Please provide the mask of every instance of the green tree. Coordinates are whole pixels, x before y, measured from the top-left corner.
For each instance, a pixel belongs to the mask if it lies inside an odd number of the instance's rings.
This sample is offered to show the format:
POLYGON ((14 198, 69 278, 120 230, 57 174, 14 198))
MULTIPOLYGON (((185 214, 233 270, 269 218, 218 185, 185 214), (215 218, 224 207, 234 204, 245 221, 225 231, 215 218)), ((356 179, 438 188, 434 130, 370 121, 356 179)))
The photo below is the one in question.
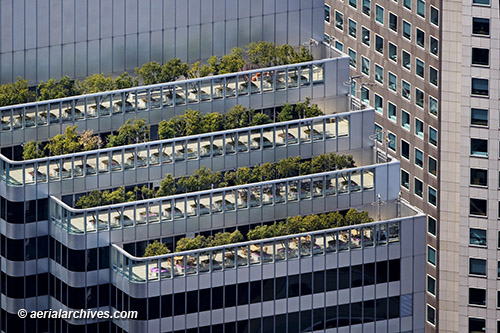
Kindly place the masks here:
POLYGON ((181 121, 185 124, 184 133, 181 134, 181 136, 186 136, 200 134, 202 131, 202 116, 200 111, 196 110, 186 110, 183 115, 179 116, 181 117, 181 121))
POLYGON ((238 128, 245 127, 249 126, 251 114, 253 113, 253 110, 249 110, 245 107, 241 105, 236 105, 227 112, 225 116, 226 122, 226 129, 233 129, 238 128))
POLYGON ((28 90, 28 81, 20 77, 19 76, 15 82, 6 84, 0 85, 0 106, 4 106, 25 103, 35 100, 35 93, 28 90))
POLYGON ((347 155, 341 154, 343 155, 334 155, 334 159, 335 169, 337 170, 349 168, 353 168, 356 166, 352 155, 347 155))
POLYGON ((191 78, 205 77, 213 73, 213 68, 208 64, 201 65, 200 61, 196 61, 191 67, 188 73, 188 77, 191 78))
POLYGON ((287 234, 295 234, 300 233, 305 231, 303 227, 302 217, 300 216, 293 216, 295 217, 291 217, 287 218, 286 222, 286 226, 287 234))
POLYGON ((279 160, 277 164, 276 168, 278 175, 279 178, 286 178, 295 176, 299 175, 299 167, 301 159, 300 155, 295 157, 291 157, 279 160))
POLYGON ((206 133, 220 131, 224 130, 224 115, 221 114, 216 112, 212 112, 214 113, 208 113, 203 116, 201 121, 202 133, 206 133))
POLYGON ((353 208, 351 208, 346 214, 344 218, 345 224, 350 225, 355 225, 365 223, 373 222, 373 220, 366 211, 362 211, 360 212, 353 208))
POLYGON ((63 76, 58 83, 55 79, 51 79, 46 82, 41 82, 38 86, 38 91, 39 95, 38 100, 45 100, 61 98, 77 95, 79 92, 74 82, 71 78, 67 76, 63 76))
POLYGON ((295 51, 291 59, 291 63, 295 63, 308 62, 313 60, 313 57, 309 51, 309 49, 303 46, 302 46, 298 52, 295 51))
POLYGON ((277 48, 277 53, 276 58, 277 56, 276 63, 278 65, 285 65, 290 64, 295 53, 295 52, 292 46, 287 44, 284 44, 277 48))
POLYGON ((285 103, 282 107, 280 112, 277 117, 277 121, 281 122, 293 120, 294 118, 294 109, 292 105, 288 103, 285 103))
POLYGON ((333 212, 326 214, 328 222, 328 228, 333 228, 342 226, 344 223, 344 217, 340 213, 336 211, 337 212, 333 212))
POLYGON ((219 69, 217 74, 224 74, 237 72, 241 70, 246 63, 243 57, 244 52, 242 48, 234 47, 229 54, 223 56, 220 61, 219 69))
POLYGON ((127 202, 129 202, 135 200, 135 196, 133 192, 125 192, 125 191, 124 186, 120 187, 114 191, 104 191, 102 194, 103 201, 105 205, 127 202))
POLYGON ((124 89, 131 88, 138 85, 138 81, 137 78, 134 78, 130 76, 127 72, 124 72, 115 79, 115 88, 118 89, 124 89))
POLYGON ((311 161, 311 173, 317 173, 324 172, 336 169, 335 164, 335 156, 337 156, 333 153, 329 153, 331 154, 323 154, 313 157, 311 161))
POLYGON ((31 140, 23 145, 23 159, 26 160, 41 158, 45 157, 44 150, 39 146, 41 145, 33 140, 31 140))
POLYGON ((267 124, 272 122, 272 120, 267 114, 263 113, 256 113, 252 115, 250 126, 255 126, 260 125, 267 124))
POLYGON ((250 183, 255 182, 255 175, 249 167, 241 167, 236 170, 236 175, 235 184, 237 185, 241 185, 250 183))
POLYGON ((79 198, 75 204, 76 209, 77 208, 86 209, 94 207, 97 207, 105 204, 103 199, 103 195, 101 191, 97 190, 94 190, 83 196, 79 198))
POLYGON ((166 245, 167 244, 162 243, 157 240, 156 239, 153 243, 149 243, 147 246, 143 257, 159 256, 160 255, 168 254, 171 252, 170 251, 166 245))
POLYGON ((245 239, 239 230, 235 230, 235 231, 231 233, 229 232, 223 232, 225 233, 219 232, 217 233, 211 238, 210 243, 208 246, 211 247, 221 246, 241 242, 245 239))
POLYGON ((140 188, 137 185, 134 189, 134 195, 136 199, 143 200, 153 198, 155 197, 157 192, 156 190, 152 188, 150 189, 148 186, 144 185, 140 188))
POLYGON ((90 94, 107 91, 115 89, 115 82, 111 76, 106 76, 103 74, 95 74, 86 78, 82 81, 77 81, 76 84, 77 89, 83 94, 90 94))
POLYGON ((126 123, 120 126, 116 135, 112 134, 108 136, 108 142, 107 147, 113 147, 137 143, 144 142, 148 141, 149 135, 150 126, 146 124, 146 119, 141 119, 135 118, 133 122, 130 118, 126 122, 126 123))
POLYGON ((251 172, 256 174, 253 178, 257 181, 268 181, 276 179, 276 165, 275 163, 271 163, 267 162, 269 163, 264 163, 259 166, 256 166, 251 172))
POLYGON ((260 67, 267 67, 271 66, 276 62, 277 52, 277 47, 272 43, 264 41, 257 42, 253 42, 247 45, 247 54, 252 66, 253 65, 260 67))
POLYGON ((309 161, 303 161, 303 162, 299 164, 299 174, 302 175, 306 175, 311 173, 311 162, 309 161))
POLYGON ((176 246, 175 251, 178 252, 186 251, 204 248, 208 246, 207 240, 204 236, 200 235, 197 236, 193 238, 182 238, 178 240, 176 246))
POLYGON ((150 85, 160 83, 162 78, 162 66, 157 62, 152 61, 147 63, 146 63, 139 68, 136 68, 135 71, 136 75, 140 78, 144 85, 150 85))
POLYGON ((254 228, 249 230, 247 234, 247 238, 250 240, 257 240, 274 237, 272 231, 268 225, 263 225, 261 226, 257 226, 254 228))
POLYGON ((179 58, 172 58, 165 63, 161 68, 161 82, 170 82, 178 80, 182 76, 186 78, 189 76, 190 67, 187 63, 183 63, 179 58))
POLYGON ((174 195, 176 192, 175 180, 173 176, 171 174, 167 174, 160 184, 159 188, 156 194, 157 197, 160 197, 174 195))
POLYGON ((185 123, 184 119, 179 116, 171 117, 168 121, 163 120, 159 123, 158 130, 158 134, 160 139, 167 139, 176 137, 183 136, 185 132, 185 123))
POLYGON ((52 156, 74 153, 80 149, 80 144, 78 140, 78 135, 76 131, 77 126, 75 125, 66 127, 64 135, 59 134, 48 140, 46 147, 52 156))

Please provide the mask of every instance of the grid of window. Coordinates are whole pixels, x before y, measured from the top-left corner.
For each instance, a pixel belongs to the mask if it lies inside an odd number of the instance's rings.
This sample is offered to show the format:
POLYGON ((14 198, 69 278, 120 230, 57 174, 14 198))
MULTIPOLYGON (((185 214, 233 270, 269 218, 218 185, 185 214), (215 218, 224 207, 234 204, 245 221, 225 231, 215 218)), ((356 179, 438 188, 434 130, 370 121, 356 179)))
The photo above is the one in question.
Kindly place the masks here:
POLYGON ((412 1, 410 0, 403 0, 403 7, 411 11, 412 7, 412 1))
POLYGON ((356 39, 357 37, 357 22, 349 18, 348 21, 348 32, 349 36, 350 36, 356 39))
POLYGON ((436 26, 439 26, 439 10, 436 8, 432 6, 430 6, 430 22, 436 26))
POLYGON ((396 135, 390 132, 388 134, 388 148, 395 152, 396 152, 396 145, 397 139, 396 135))
POLYGON ((469 332, 473 333, 478 332, 486 332, 486 320, 481 318, 469 318, 469 332))
POLYGON ((375 51, 383 55, 384 51, 384 41, 383 37, 379 36, 380 35, 375 35, 375 51))
POLYGON ((401 170, 401 186, 409 190, 410 188, 410 177, 409 173, 402 169, 401 170))
POLYGON ((429 96, 429 113, 432 115, 437 117, 438 115, 439 106, 438 105, 438 100, 431 96, 429 96))
POLYGON ((422 151, 417 148, 415 148, 415 162, 414 160, 415 165, 423 169, 424 167, 424 155, 423 151, 422 151))
POLYGON ((435 86, 438 86, 438 70, 430 66, 429 69, 429 82, 435 86))
POLYGON ((486 305, 486 289, 474 288, 469 288, 469 305, 487 306, 486 305))
POLYGON ((396 105, 390 102, 388 102, 388 119, 394 122, 398 121, 397 120, 397 109, 396 105))
POLYGON ((470 245, 483 246, 487 246, 487 230, 484 229, 470 228, 469 237, 469 243, 470 245))
POLYGON ((432 175, 436 177, 437 177, 437 160, 429 156, 428 159, 428 172, 432 175))
POLYGON ((375 81, 381 84, 383 84, 384 74, 384 68, 377 64, 375 64, 375 81))
POLYGON ((438 39, 432 36, 430 36, 430 53, 436 56, 439 56, 439 44, 438 39))
POLYGON ((428 305, 427 306, 427 322, 428 322, 433 325, 435 325, 436 321, 436 312, 434 308, 432 306, 428 305))
POLYGON ((362 102, 366 104, 370 104, 370 97, 369 99, 370 94, 370 90, 367 88, 363 86, 361 88, 361 93, 360 98, 362 102))
POLYGON ((473 5, 482 5, 489 6, 490 4, 490 0, 474 0, 472 1, 473 5))
POLYGON ((415 181, 414 192, 418 197, 423 198, 423 183, 420 179, 416 178, 413 180, 415 181))
POLYGON ((349 0, 349 5, 354 8, 357 8, 357 0, 349 0))
POLYGON ((371 14, 371 0, 362 0, 362 11, 364 15, 370 16, 371 14))
POLYGON ((339 41, 335 41, 335 48, 340 51, 343 52, 343 44, 339 41))
POLYGON ((380 143, 382 143, 383 135, 383 128, 379 125, 376 123, 375 122, 375 127, 374 129, 377 136, 377 141, 380 143))
POLYGON ((487 186, 488 173, 488 169, 483 169, 471 168, 470 171, 470 185, 483 186, 487 186))

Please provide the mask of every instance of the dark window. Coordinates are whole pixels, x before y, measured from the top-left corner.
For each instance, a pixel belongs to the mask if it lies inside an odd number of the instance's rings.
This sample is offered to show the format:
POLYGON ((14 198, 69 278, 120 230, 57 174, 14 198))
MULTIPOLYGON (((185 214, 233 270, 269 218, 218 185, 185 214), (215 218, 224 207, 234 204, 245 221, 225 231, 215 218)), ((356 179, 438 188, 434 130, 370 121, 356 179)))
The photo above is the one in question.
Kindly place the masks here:
POLYGON ((415 177, 414 189, 415 195, 416 195, 422 198, 423 196, 423 182, 420 180, 416 178, 415 177))
MULTIPOLYGON (((300 312, 301 322, 301 328, 300 332, 310 331, 311 329, 312 310, 304 310, 300 312)), ((259 331, 255 331, 253 332, 257 332, 259 331)))
POLYGON ((435 309, 428 305, 427 306, 427 321, 432 324, 435 325, 435 309))
POLYGON ((7 217, 6 221, 12 223, 20 224, 24 223, 24 202, 13 202, 6 200, 7 202, 7 217))
POLYGON ((332 328, 336 328, 337 326, 337 307, 335 306, 331 306, 326 308, 326 329, 332 328))
POLYGON ((375 301, 373 300, 366 300, 368 301, 364 301, 363 308, 364 306, 364 323, 367 323, 372 322, 376 319, 374 318, 375 314, 375 301))
POLYGON ((482 126, 488 126, 488 109, 485 109, 471 108, 471 125, 482 126))
POLYGON ((97 268, 97 249, 95 248, 93 249, 88 249, 87 252, 87 270, 89 271, 96 270, 97 268))
POLYGON ((410 187, 410 178, 409 173, 403 170, 401 170, 401 186, 406 187, 404 188, 409 189, 410 187))
POLYGON ((196 289, 195 291, 191 291, 187 292, 187 305, 186 310, 187 308, 187 313, 197 313, 198 311, 198 292, 196 289))
POLYGON ((320 293, 324 291, 324 278, 325 272, 323 271, 316 271, 318 272, 314 272, 314 293, 320 293))
POLYGON ((359 287, 362 286, 362 277, 363 279, 362 270, 362 265, 356 265, 351 267, 351 288, 359 287))
POLYGON ((389 282, 399 281, 400 279, 400 261, 399 259, 389 260, 389 282))
POLYGON ((383 299, 377 299, 376 302, 376 319, 379 320, 386 320, 387 318, 387 299, 385 298, 381 298, 383 299))
POLYGON ((486 276, 486 259, 469 258, 469 274, 476 275, 486 276))
POLYGON ((104 269, 109 268, 109 248, 107 247, 101 247, 98 249, 99 253, 99 269, 104 269))
POLYGON ((304 273, 302 274, 301 275, 301 285, 300 283, 301 291, 301 295, 310 295, 312 292, 311 288, 312 286, 312 273, 304 273))
POLYGON ((435 296, 436 294, 436 281, 433 277, 429 276, 427 276, 427 291, 433 295, 435 296))
POLYGON ((489 94, 489 79, 473 78, 471 79, 472 83, 472 88, 471 93, 474 95, 488 96, 489 94))
POLYGON ((356 303, 351 303, 351 325, 361 324, 362 322, 362 302, 354 302, 356 303))
POLYGON ((350 280, 349 273, 350 267, 341 267, 343 268, 339 268, 339 289, 345 289, 349 288, 349 284, 350 280))
POLYGON ((437 26, 439 25, 439 12, 436 8, 431 6, 430 11, 430 19, 431 23, 432 23, 437 26))
POLYGON ((68 268, 70 271, 79 272, 84 272, 85 270, 85 250, 75 250, 68 248, 68 255, 69 259, 68 264, 68 268))
POLYGON ((470 214, 472 215, 487 216, 487 200, 483 199, 478 199, 470 198, 470 214))
POLYGON ((376 274, 377 278, 376 282, 377 284, 382 283, 386 283, 387 281, 387 261, 376 262, 376 274))
MULTIPOLYGON (((236 306, 236 285, 226 285, 225 288, 225 307, 231 307, 236 306)), ((271 297, 273 297, 274 293, 273 294, 272 292, 271 297)))
POLYGON ((337 270, 335 269, 331 269, 326 271, 326 291, 330 291, 337 290, 337 270))
POLYGON ((364 264, 364 284, 365 286, 369 285, 373 285, 375 282, 375 263, 366 263, 368 264, 364 264))
POLYGON ((469 318, 469 332, 472 333, 482 332, 486 332, 486 321, 485 319, 475 318, 469 318))
POLYGON ((399 296, 394 296, 396 297, 391 297, 388 299, 389 303, 389 319, 398 318, 400 315, 400 300, 399 296))
POLYGON ((473 0, 472 3, 476 5, 488 5, 489 7, 490 3, 490 0, 473 0))
POLYGON ((36 209, 36 200, 30 200, 32 201, 27 201, 25 202, 25 206, 26 214, 25 212, 26 219, 26 223, 34 222, 37 220, 36 209))
POLYGON ((486 246, 487 246, 487 231, 484 229, 482 229, 470 228, 469 244, 473 245, 486 246))
POLYGON ((399 31, 398 30, 398 18, 395 14, 391 13, 389 13, 389 28, 395 32, 399 31))
POLYGON ((185 293, 183 292, 179 293, 174 294, 174 315, 181 315, 185 314, 185 293))
POLYGON ((324 21, 330 23, 330 6, 329 6, 325 4, 324 7, 324 21))
MULTIPOLYGON (((249 304, 248 297, 248 283, 239 283, 238 286, 238 305, 245 305, 249 304)), ((200 297, 201 299, 201 294, 200 297)))
POLYGON ((348 326, 349 324, 349 316, 350 308, 349 304, 345 304, 343 305, 339 305, 338 308, 338 325, 339 327, 348 326))
POLYGON ((17 261, 24 261, 24 244, 25 240, 23 239, 19 239, 19 240, 7 238, 7 242, 6 246, 7 250, 7 258, 8 260, 17 261))
POLYGON ((401 140, 401 154, 404 158, 409 159, 410 159, 410 147, 409 143, 403 140, 401 140))
POLYGON ((486 306, 486 289, 470 288, 469 289, 469 304, 471 305, 475 305, 486 306))
MULTIPOLYGON (((263 301, 270 301, 274 299, 274 279, 267 279, 263 281, 262 293, 263 297, 263 301)), ((228 307, 227 303, 226 306, 227 307, 228 307)))
POLYGON ((276 299, 281 299, 286 298, 287 285, 286 282, 286 277, 278 277, 280 278, 276 278, 276 299))
POLYGON ((425 32, 419 29, 416 29, 416 44, 421 47, 424 48, 425 46, 425 32))
POLYGON ((429 263, 435 266, 437 261, 436 256, 436 250, 433 248, 429 246, 427 246, 427 259, 428 263, 429 263))
MULTIPOLYGON (((200 298, 199 307, 199 311, 209 311, 211 306, 211 290, 209 289, 200 289, 199 292, 199 300, 200 298)), ((247 301, 248 297, 246 294, 246 296, 238 294, 238 299, 243 298, 247 301)), ((244 304, 248 304, 248 302, 244 302, 246 303, 241 303, 244 304)))
POLYGON ((472 28, 472 33, 478 35, 485 35, 489 36, 490 34, 490 22, 488 18, 481 18, 473 17, 472 28))
POLYGON ((293 275, 288 277, 288 297, 295 297, 299 296, 299 275, 293 275))
POLYGON ((470 173, 470 184, 472 185, 487 186, 488 172, 488 170, 484 169, 477 169, 471 168, 470 173))
POLYGON ((223 292, 223 286, 219 286, 219 287, 212 288, 212 309, 219 309, 223 308, 223 303, 224 299, 223 292))
POLYGON ((477 65, 488 66, 489 64, 489 49, 479 48, 472 48, 472 63, 473 65, 477 65))
MULTIPOLYGON (((313 309, 313 330, 315 331, 322 330, 320 331, 324 330, 324 308, 313 309)), ((272 330, 269 330, 269 332, 272 332, 272 330)))
POLYGON ((472 156, 481 157, 488 157, 488 140, 486 139, 479 139, 471 138, 471 154, 472 156))

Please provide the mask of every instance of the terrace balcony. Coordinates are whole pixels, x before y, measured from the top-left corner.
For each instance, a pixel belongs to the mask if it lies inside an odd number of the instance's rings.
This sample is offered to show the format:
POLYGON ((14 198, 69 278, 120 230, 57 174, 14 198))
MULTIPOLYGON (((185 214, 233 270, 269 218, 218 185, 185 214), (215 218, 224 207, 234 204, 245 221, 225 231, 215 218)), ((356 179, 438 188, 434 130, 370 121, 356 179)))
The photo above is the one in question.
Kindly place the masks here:
POLYGON ((0 188, 4 186, 18 188, 30 195, 38 195, 29 188, 43 188, 44 192, 53 195, 70 192, 84 191, 111 186, 124 186, 147 181, 160 181, 167 172, 177 177, 188 174, 205 165, 214 171, 227 170, 237 167, 253 165, 299 155, 305 158, 324 153, 346 151, 354 155, 358 163, 372 163, 373 157, 372 141, 366 138, 368 131, 373 129, 374 109, 367 110, 322 116, 204 134, 150 142, 25 161, 11 161, 0 154, 0 188))
POLYGON ((343 82, 348 76, 348 70, 342 71, 345 59, 340 57, 282 66, 273 67, 227 74, 105 92, 23 104, 0 108, 0 146, 17 145, 30 140, 43 141, 64 131, 65 124, 75 124, 80 128, 92 129, 96 132, 110 131, 115 130, 128 119, 136 117, 147 119, 148 123, 153 124, 181 113, 187 108, 198 109, 203 112, 223 112, 238 103, 256 109, 276 106, 288 102, 293 104, 308 97, 316 100, 341 98, 328 106, 334 112, 348 109, 347 88, 335 82, 343 82))
MULTIPOLYGON (((404 231, 404 242, 411 238, 415 227, 425 222, 425 215, 416 210, 403 201, 392 200, 383 207, 379 221, 330 229, 245 242, 151 257, 135 257, 124 250, 120 244, 112 244, 110 254, 113 273, 112 278, 113 283, 123 287, 126 283, 138 284, 180 278, 208 273, 218 272, 289 261, 328 256, 347 251, 372 249, 376 247, 396 245, 400 243, 404 231), (415 219, 420 220, 417 224, 415 219)), ((377 217, 376 209, 371 205, 364 205, 359 209, 370 211, 372 216, 377 217)), ((131 289, 138 293, 143 288, 131 289)))
POLYGON ((398 160, 379 164, 370 164, 359 167, 267 181, 158 198, 85 209, 77 209, 69 206, 56 197, 50 196, 50 220, 61 227, 55 229, 70 233, 78 243, 78 235, 110 233, 109 237, 114 241, 120 241, 129 231, 158 236, 194 232, 216 228, 247 224, 253 221, 282 219, 289 216, 323 212, 335 209, 344 209, 374 202, 378 193, 385 200, 397 199, 399 188, 399 180, 388 175, 398 174, 399 166, 398 160))

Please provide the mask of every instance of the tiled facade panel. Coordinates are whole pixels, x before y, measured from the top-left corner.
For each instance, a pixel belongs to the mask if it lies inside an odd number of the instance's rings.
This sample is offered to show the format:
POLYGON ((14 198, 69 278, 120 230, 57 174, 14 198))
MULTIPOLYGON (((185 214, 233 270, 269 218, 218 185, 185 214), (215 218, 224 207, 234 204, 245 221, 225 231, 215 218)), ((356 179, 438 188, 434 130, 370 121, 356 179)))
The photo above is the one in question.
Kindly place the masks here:
POLYGON ((320 20, 313 20, 313 16, 321 17, 322 1, 275 0, 271 1, 257 0, 202 0, 47 0, 43 1, 27 0, 5 0, 0 3, 0 83, 10 82, 19 76, 28 78, 32 84, 65 75, 72 77, 82 77, 101 72, 108 73, 133 72, 134 68, 148 61, 164 62, 175 56, 189 62, 207 58, 214 54, 222 55, 235 46, 244 46, 252 41, 266 40, 272 42, 296 45, 306 41, 311 37, 321 41, 323 28, 320 20))

